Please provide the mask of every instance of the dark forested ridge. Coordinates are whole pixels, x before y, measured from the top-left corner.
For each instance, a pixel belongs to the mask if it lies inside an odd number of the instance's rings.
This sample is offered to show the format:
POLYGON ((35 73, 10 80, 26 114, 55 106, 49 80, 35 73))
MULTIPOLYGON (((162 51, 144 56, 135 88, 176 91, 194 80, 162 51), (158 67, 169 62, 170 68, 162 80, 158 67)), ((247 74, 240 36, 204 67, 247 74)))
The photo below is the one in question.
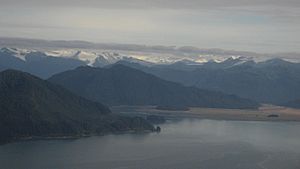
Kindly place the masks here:
POLYGON ((136 69, 131 68, 120 64, 116 64, 112 66, 104 68, 80 67, 76 69, 68 71, 52 76, 48 81, 61 85, 75 93, 82 96, 95 101, 99 101, 109 105, 150 105, 173 106, 189 106, 202 107, 225 108, 256 108, 260 105, 255 102, 237 97, 233 95, 227 95, 220 92, 215 92, 206 90, 202 90, 194 87, 185 87, 176 83, 167 81, 136 69))
POLYGON ((27 73, 13 70, 7 70, 0 73, 0 142, 5 142, 21 138, 36 136, 45 137, 73 136, 87 134, 100 134, 108 132, 116 132, 130 130, 152 130, 153 126, 147 122, 139 118, 134 118, 122 117, 111 113, 109 108, 97 102, 94 102, 73 94, 67 90, 59 86, 40 79, 27 73))

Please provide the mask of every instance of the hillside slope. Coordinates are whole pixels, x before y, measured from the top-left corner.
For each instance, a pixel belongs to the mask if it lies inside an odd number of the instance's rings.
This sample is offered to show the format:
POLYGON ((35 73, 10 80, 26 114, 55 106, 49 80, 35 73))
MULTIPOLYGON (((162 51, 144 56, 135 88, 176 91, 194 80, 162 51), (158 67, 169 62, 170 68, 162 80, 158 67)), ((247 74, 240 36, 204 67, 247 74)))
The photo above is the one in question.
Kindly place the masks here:
POLYGON ((110 112, 109 108, 99 103, 91 101, 73 94, 67 90, 57 85, 54 85, 46 81, 42 80, 27 73, 13 70, 7 70, 0 73, 0 142, 4 142, 26 137, 38 136, 43 137, 56 136, 70 136, 88 134, 100 134, 108 132, 115 132, 136 129, 152 129, 152 125, 143 120, 118 116, 110 112))
POLYGON ((203 90, 192 87, 185 87, 176 83, 163 80, 157 77, 123 65, 117 64, 107 68, 78 67, 79 68, 52 76, 49 80, 54 83, 59 84, 77 94, 92 100, 102 102, 109 105, 152 105, 175 106, 188 106, 203 107, 226 108, 257 108, 258 104, 255 102, 237 97, 233 95, 228 95, 218 92, 203 90))

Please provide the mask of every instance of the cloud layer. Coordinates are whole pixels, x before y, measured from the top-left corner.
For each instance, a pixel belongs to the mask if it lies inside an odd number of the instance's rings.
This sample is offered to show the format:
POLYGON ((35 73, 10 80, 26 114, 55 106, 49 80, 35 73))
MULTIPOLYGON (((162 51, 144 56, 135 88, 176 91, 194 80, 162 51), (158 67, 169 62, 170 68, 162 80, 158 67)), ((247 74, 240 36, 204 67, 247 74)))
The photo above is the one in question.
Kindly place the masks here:
POLYGON ((300 52, 300 44, 300 1, 296 0, 191 0, 182 1, 178 0, 84 0, 11 0, 0 0, 1 4, 0 9, 0 36, 52 39, 63 39, 70 40, 74 39, 87 40, 97 42, 105 42, 147 44, 153 45, 157 44, 172 45, 190 45, 202 48, 220 48, 240 50, 249 50, 259 52, 300 52))

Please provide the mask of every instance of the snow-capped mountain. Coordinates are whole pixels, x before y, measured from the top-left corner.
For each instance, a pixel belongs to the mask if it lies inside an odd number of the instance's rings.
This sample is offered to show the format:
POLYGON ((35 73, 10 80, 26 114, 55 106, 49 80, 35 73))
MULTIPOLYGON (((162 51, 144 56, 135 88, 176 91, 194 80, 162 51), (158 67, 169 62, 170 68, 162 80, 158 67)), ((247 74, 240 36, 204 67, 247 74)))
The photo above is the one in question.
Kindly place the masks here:
POLYGON ((183 63, 189 65, 196 65, 205 63, 210 62, 215 62, 217 63, 227 61, 228 59, 240 63, 248 61, 254 58, 239 56, 222 56, 210 55, 188 56, 183 55, 177 56, 167 54, 161 55, 163 54, 149 53, 151 54, 137 53, 130 52, 128 53, 124 52, 124 53, 117 51, 106 51, 84 50, 66 49, 62 49, 64 50, 48 51, 45 52, 47 55, 59 57, 69 57, 76 58, 80 60, 88 62, 88 65, 93 66, 102 66, 115 63, 121 60, 125 60, 129 62, 138 63, 143 65, 164 64, 173 64, 178 62, 183 63))
POLYGON ((5 48, 1 48, 0 51, 0 52, 9 54, 14 56, 20 59, 25 60, 25 56, 31 52, 35 52, 35 50, 20 49, 16 48, 12 48, 4 47, 5 48))
POLYGON ((7 69, 12 69, 24 71, 33 74, 42 78, 47 78, 51 76, 56 73, 76 68, 77 67, 86 65, 87 63, 82 61, 78 59, 64 57, 54 56, 47 55, 44 51, 29 50, 25 49, 6 48, 2 48, 0 51, 0 71, 7 69))
POLYGON ((210 67, 230 67, 254 62, 254 58, 250 57, 240 56, 206 55, 190 56, 186 55, 180 56, 176 56, 168 54, 163 55, 159 54, 155 55, 155 53, 148 54, 138 53, 122 53, 118 51, 91 50, 73 49, 42 49, 40 50, 32 49, 6 48, 8 47, 0 49, 2 53, 6 53, 22 60, 25 61, 29 58, 31 59, 35 56, 42 57, 49 57, 64 58, 75 59, 83 62, 90 66, 101 67, 121 61, 136 63, 146 66, 161 65, 170 65, 177 66, 175 65, 183 66, 181 65, 191 66, 204 65, 210 67))
POLYGON ((194 66, 206 64, 212 66, 235 66, 253 60, 252 58, 240 56, 227 56, 229 57, 210 55, 188 56, 176 56, 168 54, 163 55, 153 53, 149 54, 137 53, 123 53, 116 51, 91 50, 73 49, 42 49, 40 50, 12 48, 2 48, 0 52, 5 52, 10 54, 24 61, 30 56, 35 55, 41 57, 54 57, 76 59, 85 63, 90 66, 101 67, 121 61, 136 63, 146 66, 160 65, 189 66, 194 66))
POLYGON ((63 49, 65 50, 47 51, 45 53, 50 56, 72 58, 87 62, 87 65, 92 66, 101 67, 106 65, 113 64, 121 60, 125 60, 127 61, 140 63, 145 62, 147 62, 133 57, 115 52, 101 51, 95 51, 79 50, 67 49, 63 49))
POLYGON ((131 54, 123 53, 116 51, 87 50, 69 49, 57 49, 53 50, 45 49, 40 50, 11 48, 2 48, 0 51, 0 70, 4 70, 9 68, 13 69, 22 70, 32 73, 40 77, 46 78, 56 73, 68 70, 73 69, 79 66, 83 66, 104 67, 104 66, 116 63, 120 63, 132 65, 138 65, 146 67, 167 68, 171 70, 177 69, 175 70, 192 71, 200 68, 213 69, 225 69, 235 67, 250 66, 255 65, 264 67, 269 65, 278 64, 282 65, 282 63, 287 61, 280 59, 274 59, 263 62, 256 62, 252 57, 236 56, 230 56, 226 57, 214 56, 209 57, 207 56, 175 56, 167 55, 166 57, 159 55, 155 56, 154 54, 150 55, 142 55, 141 53, 131 54))

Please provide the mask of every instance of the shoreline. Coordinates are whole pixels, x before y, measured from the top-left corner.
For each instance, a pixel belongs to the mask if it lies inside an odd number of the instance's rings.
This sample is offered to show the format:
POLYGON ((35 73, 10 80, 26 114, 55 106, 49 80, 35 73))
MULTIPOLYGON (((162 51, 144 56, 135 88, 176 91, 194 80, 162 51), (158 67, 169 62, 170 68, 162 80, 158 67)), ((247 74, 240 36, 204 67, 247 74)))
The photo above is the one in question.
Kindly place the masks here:
POLYGON ((243 109, 229 109, 207 108, 201 108, 191 107, 188 111, 174 110, 159 110, 154 106, 117 106, 110 108, 114 111, 122 114, 129 115, 135 115, 142 116, 153 115, 162 116, 168 119, 196 118, 199 119, 224 120, 252 121, 278 121, 285 122, 283 121, 290 122, 300 122, 300 109, 295 109, 277 106, 269 105, 264 105, 257 110, 243 109), (275 115, 277 117, 271 117, 275 115))
MULTIPOLYGON (((156 109, 156 106, 117 106, 111 107, 114 113, 117 113, 128 116, 141 116, 145 117, 149 115, 155 115, 164 117, 167 120, 195 119, 219 120, 232 121, 248 121, 271 122, 300 122, 300 109, 295 109, 283 107, 268 105, 264 105, 257 110, 241 109, 227 109, 205 108, 197 108, 193 107, 186 111, 178 110, 160 110, 156 109), (267 117, 270 115, 278 115, 278 117, 267 117)), ((130 130, 128 131, 111 132, 103 133, 79 134, 75 135, 55 136, 33 136, 16 138, 0 143, 0 146, 8 144, 21 142, 26 141, 51 140, 60 140, 77 139, 95 136, 116 135, 122 134, 147 133, 151 133, 156 131, 144 130, 130 130)))
POLYGON ((32 136, 16 138, 10 140, 2 143, 0 143, 0 147, 1 146, 9 144, 17 143, 21 142, 34 141, 53 140, 74 140, 78 139, 91 137, 96 136, 101 136, 114 135, 133 134, 146 134, 151 133, 156 131, 146 130, 129 130, 127 131, 114 132, 100 133, 95 133, 78 135, 74 135, 56 136, 32 136))

